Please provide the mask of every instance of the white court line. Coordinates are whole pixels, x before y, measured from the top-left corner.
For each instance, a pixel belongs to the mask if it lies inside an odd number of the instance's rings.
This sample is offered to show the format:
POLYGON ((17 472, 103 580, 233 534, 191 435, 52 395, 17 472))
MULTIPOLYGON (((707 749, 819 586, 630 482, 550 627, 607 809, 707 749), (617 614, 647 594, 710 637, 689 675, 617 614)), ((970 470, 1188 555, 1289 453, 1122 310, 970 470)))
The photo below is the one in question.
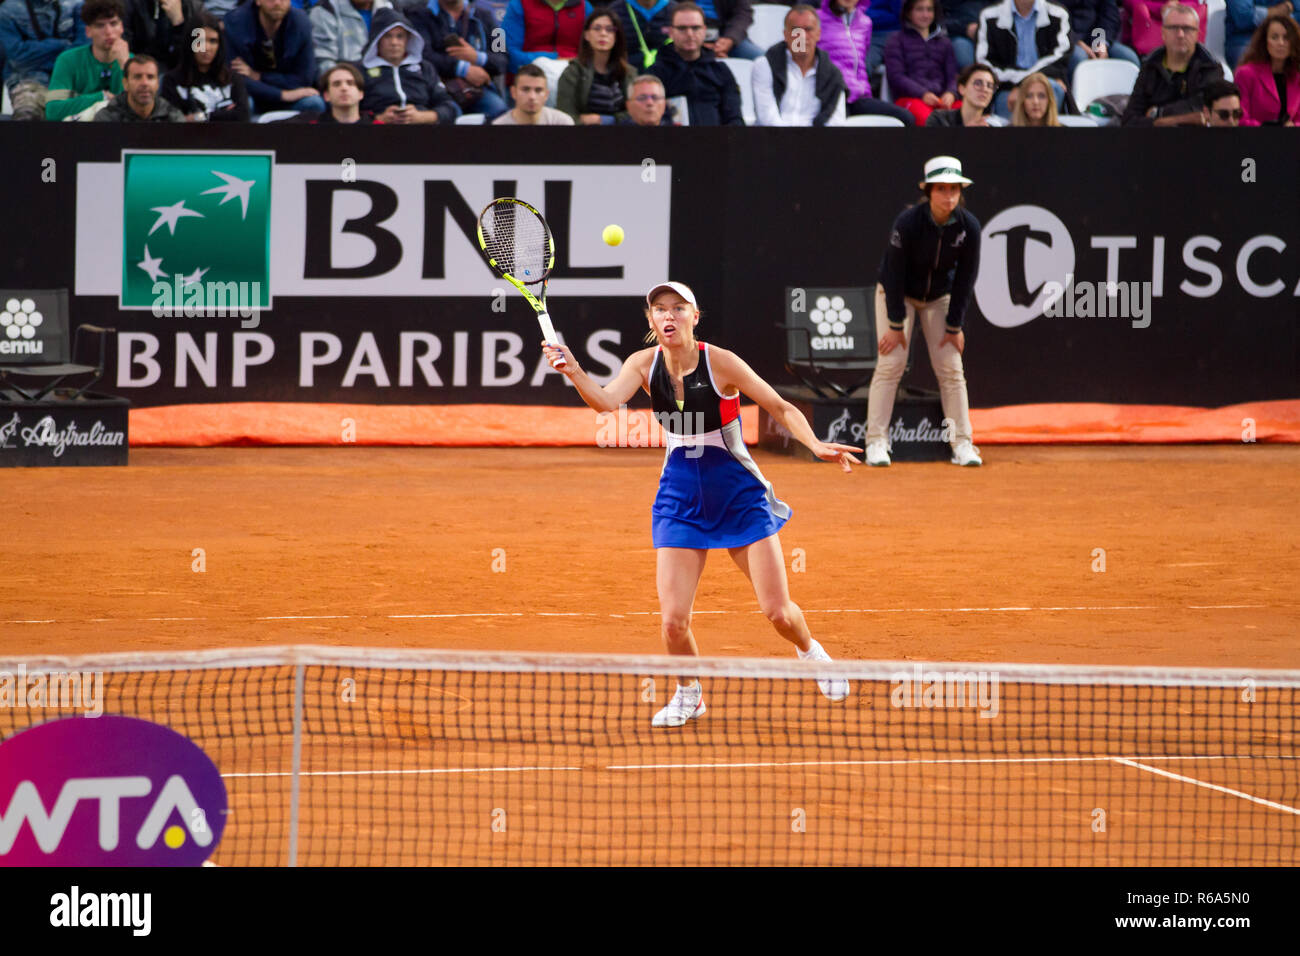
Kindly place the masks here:
MULTIPOLYGON (((7 620, 5 624, 51 624, 203 621, 218 620, 284 621, 305 620, 342 620, 379 618, 393 620, 445 619, 510 617, 567 617, 618 618, 628 616, 659 616, 659 611, 626 611, 622 613, 588 612, 537 612, 527 615, 523 612, 467 612, 370 615, 363 614, 258 616, 250 618, 212 617, 155 617, 139 619, 69 619, 7 620)), ((1077 612, 1179 609, 1177 605, 1106 605, 1100 606, 1022 606, 873 608, 803 608, 804 614, 880 614, 1044 612, 1077 612)), ((1182 606, 1182 609, 1197 610, 1292 608, 1298 606, 1291 604, 1231 604, 1227 605, 1182 606)), ((696 615, 762 614, 761 610, 697 610, 696 615)))
MULTIPOLYGON (((412 775, 445 774, 502 773, 567 771, 577 771, 584 768, 576 767, 521 766, 517 767, 461 768, 438 768, 378 770, 332 771, 315 771, 301 772, 299 776, 308 777, 370 776, 375 775, 412 775)), ((293 772, 232 772, 220 774, 224 778, 252 778, 291 777, 293 772)))
MULTIPOLYGON (((1135 758, 1125 758, 1109 756, 973 758, 922 758, 866 760, 808 761, 733 763, 700 763, 621 765, 608 765, 605 770, 766 768, 811 766, 888 766, 911 765, 1070 763, 1118 761, 1130 759, 1151 760, 1200 760, 1263 759, 1253 755, 1195 755, 1191 756, 1143 756, 1135 758)), ((1279 759, 1294 759, 1284 756, 1279 759)))
MULTIPOLYGON (((523 612, 470 612, 468 613, 435 613, 413 614, 395 614, 383 616, 389 619, 424 619, 470 617, 518 617, 523 616, 523 612)), ((357 617, 366 617, 366 615, 360 615, 357 617)))
POLYGON ((253 618, 253 620, 262 620, 266 621, 281 620, 317 620, 340 619, 349 619, 353 615, 285 615, 283 616, 266 616, 253 618))
MULTIPOLYGON (((883 760, 786 761, 776 762, 646 764, 634 765, 606 765, 604 770, 723 769, 743 769, 822 766, 876 766, 921 765, 1070 763, 1142 760, 1148 761, 1201 760, 1300 759, 1286 754, 1264 759, 1254 755, 1207 755, 1173 756, 1144 755, 1128 758, 1101 755, 1072 757, 942 758, 919 758, 883 760)), ((302 772, 301 776, 346 776, 547 772, 559 771, 564 772, 581 771, 583 767, 563 766, 506 766, 475 768, 427 768, 387 770, 318 771, 302 772)), ((229 772, 220 775, 225 778, 263 778, 292 776, 292 772, 229 772)), ((1154 768, 1146 768, 1158 773, 1164 773, 1154 768)))
POLYGON ((1139 769, 1175 780, 1238 797, 1261 805, 1291 813, 1300 816, 1300 808, 1293 807, 1271 801, 1229 788, 1199 780, 1154 767, 1150 767, 1131 759, 1125 758, 1113 758, 1115 762, 1139 769))

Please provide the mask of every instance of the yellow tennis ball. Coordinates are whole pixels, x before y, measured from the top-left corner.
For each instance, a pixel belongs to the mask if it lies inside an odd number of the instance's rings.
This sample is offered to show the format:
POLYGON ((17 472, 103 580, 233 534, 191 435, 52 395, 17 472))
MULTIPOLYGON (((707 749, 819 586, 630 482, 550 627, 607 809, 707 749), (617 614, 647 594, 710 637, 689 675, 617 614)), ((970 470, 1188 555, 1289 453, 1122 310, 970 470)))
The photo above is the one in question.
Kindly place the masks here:
POLYGON ((602 233, 603 242, 611 246, 617 246, 621 244, 624 238, 624 231, 620 226, 612 224, 605 227, 602 233))
POLYGON ((176 849, 180 847, 184 842, 185 836, 184 830, 179 825, 173 825, 164 832, 164 842, 169 848, 176 849))

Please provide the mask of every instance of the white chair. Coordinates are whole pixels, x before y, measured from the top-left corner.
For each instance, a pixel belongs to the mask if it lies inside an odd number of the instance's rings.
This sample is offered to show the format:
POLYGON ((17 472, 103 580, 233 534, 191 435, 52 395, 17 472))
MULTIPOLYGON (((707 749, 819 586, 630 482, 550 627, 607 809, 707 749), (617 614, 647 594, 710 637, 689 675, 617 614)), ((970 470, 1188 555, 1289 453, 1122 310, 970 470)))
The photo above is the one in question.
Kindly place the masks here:
POLYGON ((753 61, 728 57, 721 61, 726 64, 732 72, 740 91, 742 103, 742 115, 747 125, 754 125, 756 119, 752 83, 753 61))
POLYGON ((755 3, 753 7, 753 21, 747 33, 748 38, 765 52, 769 48, 776 43, 784 41, 784 21, 791 8, 789 6, 772 3, 755 3))
POLYGON ((257 123, 270 123, 290 119, 298 115, 298 111, 290 110, 275 110, 259 115, 257 123))
POLYGON ((1072 85, 1072 94, 1079 110, 1085 110, 1089 104, 1100 97, 1115 94, 1131 94, 1139 73, 1139 67, 1126 61, 1113 58, 1085 60, 1076 68, 1072 85))
POLYGON ((1226 7, 1225 0, 1206 0, 1207 10, 1207 16, 1205 46, 1214 57, 1221 62, 1225 62, 1226 26, 1226 7))
POLYGON ((906 123, 894 117, 881 115, 853 115, 846 118, 844 126, 863 127, 892 127, 905 128, 906 123))
POLYGON ((546 105, 554 108, 556 104, 559 79, 571 60, 542 57, 538 57, 531 62, 538 67, 546 74, 549 89, 546 105))
POLYGON ((458 116, 455 122, 456 125, 484 125, 487 117, 482 113, 475 113, 471 114, 463 114, 458 116))
POLYGON ((1066 127, 1073 127, 1094 129, 1099 128, 1097 123, 1087 116, 1077 115, 1058 115, 1058 120, 1061 126, 1066 127))

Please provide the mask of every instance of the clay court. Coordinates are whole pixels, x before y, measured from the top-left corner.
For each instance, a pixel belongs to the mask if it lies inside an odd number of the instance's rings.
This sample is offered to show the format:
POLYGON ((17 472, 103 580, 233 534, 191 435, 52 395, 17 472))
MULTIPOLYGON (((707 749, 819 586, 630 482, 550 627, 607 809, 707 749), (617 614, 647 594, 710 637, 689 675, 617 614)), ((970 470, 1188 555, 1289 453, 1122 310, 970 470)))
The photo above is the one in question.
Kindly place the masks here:
MULTIPOLYGON (((1060 758, 1087 752, 1088 732, 1051 746, 1030 741, 1035 702, 1009 693, 997 737, 984 739, 975 713, 937 712, 879 733, 867 760, 850 760, 864 721, 888 712, 888 685, 868 685, 836 711, 814 691, 755 722, 720 692, 711 714, 668 742, 649 742, 635 678, 613 678, 599 689, 607 711, 583 710, 579 731, 622 721, 639 729, 625 739, 587 739, 567 729, 544 746, 506 734, 485 742, 466 728, 493 723, 518 696, 516 685, 435 672, 400 672, 401 702, 368 706, 364 732, 327 725, 304 746, 304 777, 301 863, 674 862, 684 835, 701 862, 774 862, 1295 864, 1300 801, 1293 691, 1274 699, 1265 734, 1244 721, 1201 743, 1215 760, 1163 765, 1192 783, 1144 768, 1060 758), (944 740, 964 737, 975 752, 1018 759, 976 766, 960 780, 942 759, 944 740), (1114 807, 1119 834, 1107 848, 1087 833, 1087 814, 1097 805, 1114 807), (542 753, 555 771, 438 775, 433 770, 521 765, 542 753), (729 813, 780 837, 736 840, 714 826, 729 813), (487 827, 488 814, 503 800, 517 811, 503 834, 487 827), (791 809, 811 806, 808 833, 791 835, 791 809), (800 848, 822 820, 817 853, 800 848), (694 806, 707 806, 712 822, 689 819, 694 806), (821 737, 826 751, 809 756, 804 744, 821 737), (410 842, 409 832, 458 835, 410 842), (1163 829, 1154 845, 1131 834, 1163 829), (843 765, 803 766, 829 754, 843 765), (779 767, 734 767, 760 758, 779 767)), ((287 645, 656 655, 660 650, 648 513, 663 452, 653 449, 222 448, 133 450, 129 469, 19 469, 0 475, 9 499, 2 622, 6 658, 287 645)), ((782 535, 792 590, 815 635, 836 659, 1300 669, 1300 545, 1294 531, 1298 446, 1263 445, 987 447, 984 469, 904 464, 852 473, 759 452, 754 457, 795 515, 782 535)), ((169 722, 204 745, 228 779, 232 813, 217 863, 285 863, 278 827, 288 795, 283 734, 251 743, 223 733, 203 741, 202 722, 174 710, 169 722)), ((722 553, 711 556, 696 603, 695 631, 705 656, 792 657, 761 615, 744 578, 722 553)), ((1179 697, 1162 711, 1194 722, 1230 706, 1179 697)), ((292 696, 291 669, 277 669, 259 685, 269 697, 292 696)), ((198 703, 233 678, 221 670, 188 685, 198 703)), ((323 695, 337 675, 321 672, 323 695)))

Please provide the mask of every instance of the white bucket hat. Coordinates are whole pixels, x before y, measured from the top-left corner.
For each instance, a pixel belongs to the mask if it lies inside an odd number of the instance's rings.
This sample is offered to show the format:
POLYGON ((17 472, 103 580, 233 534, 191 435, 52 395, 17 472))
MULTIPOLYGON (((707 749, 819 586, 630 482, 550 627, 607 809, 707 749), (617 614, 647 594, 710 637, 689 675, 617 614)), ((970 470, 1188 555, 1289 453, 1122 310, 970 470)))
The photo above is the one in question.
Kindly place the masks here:
POLYGON ((918 184, 921 188, 933 183, 955 183, 968 186, 974 183, 962 175, 962 165, 960 160, 952 156, 937 156, 926 161, 924 169, 924 180, 918 184))
POLYGON ((655 296, 664 289, 674 291, 698 310, 698 305, 694 294, 690 288, 682 283, 674 281, 665 281, 655 285, 646 295, 647 305, 651 305, 655 296))

